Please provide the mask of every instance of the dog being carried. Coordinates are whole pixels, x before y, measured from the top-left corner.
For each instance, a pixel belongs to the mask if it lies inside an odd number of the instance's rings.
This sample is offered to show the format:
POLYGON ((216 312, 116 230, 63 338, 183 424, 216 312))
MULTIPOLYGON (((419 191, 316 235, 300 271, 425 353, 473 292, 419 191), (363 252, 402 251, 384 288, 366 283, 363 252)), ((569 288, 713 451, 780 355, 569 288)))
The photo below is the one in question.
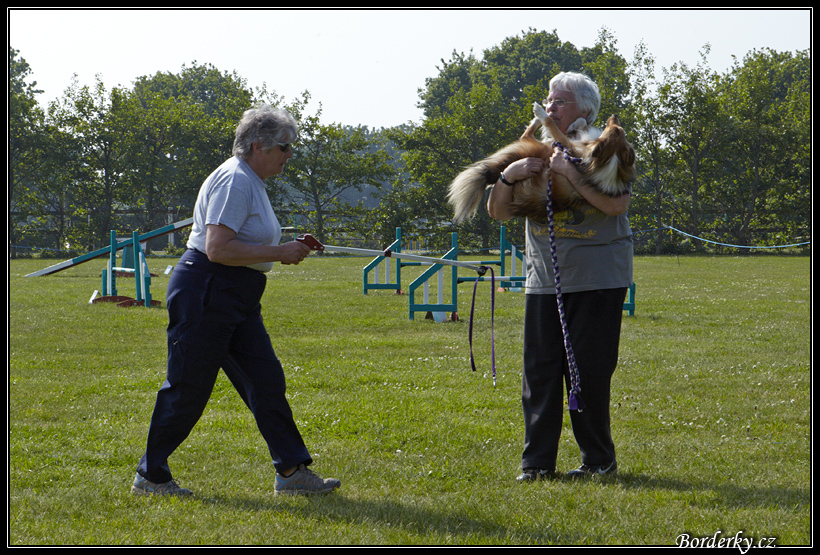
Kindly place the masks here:
MULTIPOLYGON (((588 131, 577 140, 571 140, 561 132, 540 104, 534 102, 533 109, 535 117, 519 139, 488 157, 471 165, 458 175, 449 186, 448 201, 454 208, 454 224, 474 217, 483 198, 484 190, 497 182, 505 168, 517 160, 531 157, 543 159, 547 164, 542 174, 515 183, 510 211, 515 217, 528 217, 542 222, 547 216, 547 194, 550 172, 548 166, 555 142, 560 143, 569 155, 581 159, 578 169, 583 175, 583 182, 612 197, 617 197, 629 192, 630 183, 635 179, 635 154, 616 115, 611 116, 602 132, 588 131), (535 138, 536 129, 543 126, 545 131, 543 141, 535 138)), ((554 212, 576 208, 583 200, 581 194, 562 176, 552 173, 552 199, 554 212)), ((578 124, 585 127, 585 120, 579 119, 571 128, 578 124)))

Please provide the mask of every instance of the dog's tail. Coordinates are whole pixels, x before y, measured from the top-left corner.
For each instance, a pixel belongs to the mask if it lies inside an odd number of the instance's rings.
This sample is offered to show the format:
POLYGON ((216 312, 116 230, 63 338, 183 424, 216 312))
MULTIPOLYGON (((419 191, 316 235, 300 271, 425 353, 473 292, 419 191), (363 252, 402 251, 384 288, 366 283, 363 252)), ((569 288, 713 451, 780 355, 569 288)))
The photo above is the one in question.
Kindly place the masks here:
POLYGON ((484 191, 489 185, 497 181, 503 168, 497 169, 488 164, 486 159, 471 165, 459 174, 450 184, 447 199, 454 209, 453 223, 458 223, 474 217, 483 199, 484 191))
POLYGON ((485 189, 497 182, 503 170, 514 161, 528 157, 543 157, 546 150, 544 145, 534 140, 529 141, 519 141, 503 148, 486 159, 471 164, 454 179, 450 185, 447 200, 454 208, 454 215, 453 222, 458 223, 471 218, 475 215, 483 199, 485 189))

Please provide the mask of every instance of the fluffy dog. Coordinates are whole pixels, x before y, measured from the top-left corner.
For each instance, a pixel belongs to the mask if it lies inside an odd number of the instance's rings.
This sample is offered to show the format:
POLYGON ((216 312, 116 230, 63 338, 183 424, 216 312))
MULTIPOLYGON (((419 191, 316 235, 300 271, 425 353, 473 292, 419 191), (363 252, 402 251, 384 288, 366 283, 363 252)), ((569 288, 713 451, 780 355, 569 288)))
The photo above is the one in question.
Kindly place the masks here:
MULTIPOLYGON (((501 173, 508 165, 517 160, 530 157, 542 158, 548 164, 553 151, 553 141, 559 142, 571 156, 582 159, 577 169, 583 174, 583 182, 612 197, 620 196, 629 190, 629 185, 635 178, 635 154, 616 115, 610 117, 603 132, 596 138, 587 137, 574 141, 569 140, 548 116, 540 104, 534 102, 533 109, 535 117, 518 141, 507 146, 485 159, 471 165, 458 175, 449 186, 448 201, 454 208, 454 222, 458 223, 474 216, 483 198, 484 190, 498 181, 501 173), (546 132, 543 141, 535 139, 535 131, 543 125, 546 132)), ((515 183, 510 211, 515 217, 531 217, 537 221, 545 221, 547 214, 547 188, 550 172, 547 166, 543 174, 515 183)), ((554 212, 577 208, 583 199, 579 192, 562 176, 554 174, 552 178, 552 199, 554 212)))

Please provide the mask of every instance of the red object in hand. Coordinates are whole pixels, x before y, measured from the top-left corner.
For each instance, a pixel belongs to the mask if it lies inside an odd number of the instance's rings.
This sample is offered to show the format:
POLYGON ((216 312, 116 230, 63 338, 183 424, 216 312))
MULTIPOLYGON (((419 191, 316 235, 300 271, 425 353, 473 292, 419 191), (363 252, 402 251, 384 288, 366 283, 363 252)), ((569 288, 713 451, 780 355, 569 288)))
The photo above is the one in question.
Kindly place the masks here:
POLYGON ((316 239, 316 238, 309 234, 304 234, 299 236, 296 240, 303 243, 308 246, 312 250, 316 250, 320 251, 324 250, 324 245, 316 239))

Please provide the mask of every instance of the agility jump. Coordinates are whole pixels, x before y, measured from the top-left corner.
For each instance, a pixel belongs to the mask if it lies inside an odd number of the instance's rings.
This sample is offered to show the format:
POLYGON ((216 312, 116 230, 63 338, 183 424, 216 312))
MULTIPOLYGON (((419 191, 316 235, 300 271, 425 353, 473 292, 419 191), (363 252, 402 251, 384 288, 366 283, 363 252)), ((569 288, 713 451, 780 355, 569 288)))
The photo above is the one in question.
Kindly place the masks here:
MULTIPOLYGON (((27 275, 24 277, 34 277, 48 275, 70 268, 77 265, 100 257, 113 255, 112 249, 119 250, 134 245, 134 237, 115 244, 116 246, 111 245, 59 263, 27 275)), ((168 234, 180 229, 193 225, 193 218, 189 218, 157 229, 137 236, 137 241, 142 242, 157 237, 168 234)))

